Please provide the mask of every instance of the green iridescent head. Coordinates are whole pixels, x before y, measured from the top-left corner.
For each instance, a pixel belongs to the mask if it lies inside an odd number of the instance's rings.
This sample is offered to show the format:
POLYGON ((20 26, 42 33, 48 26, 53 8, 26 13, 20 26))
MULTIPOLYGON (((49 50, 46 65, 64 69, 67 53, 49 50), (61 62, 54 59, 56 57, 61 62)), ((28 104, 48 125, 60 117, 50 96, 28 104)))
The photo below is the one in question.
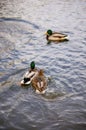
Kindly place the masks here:
POLYGON ((48 29, 50 30, 47 30, 47 34, 50 35, 52 35, 52 30, 48 29))
POLYGON ((30 64, 31 69, 34 69, 35 67, 35 62, 33 60, 30 64))

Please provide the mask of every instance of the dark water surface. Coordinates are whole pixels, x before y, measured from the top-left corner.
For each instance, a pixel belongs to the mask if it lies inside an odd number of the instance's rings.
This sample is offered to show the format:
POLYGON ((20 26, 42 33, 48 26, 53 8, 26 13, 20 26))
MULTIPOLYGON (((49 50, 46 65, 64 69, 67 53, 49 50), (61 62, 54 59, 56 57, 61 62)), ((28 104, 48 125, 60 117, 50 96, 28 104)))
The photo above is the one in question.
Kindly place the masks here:
POLYGON ((86 0, 52 0, 0 0, 0 130, 86 130, 86 0), (31 86, 27 88, 21 88, 19 84, 22 78, 22 75, 27 71, 29 64, 33 59, 36 63, 37 68, 43 68, 46 76, 50 78, 49 82, 48 87, 46 94, 42 95, 37 95, 31 86), (65 42, 58 44, 50 43, 52 44, 47 44, 44 34, 48 28, 52 30, 62 32, 68 35, 70 40, 69 42, 65 42))

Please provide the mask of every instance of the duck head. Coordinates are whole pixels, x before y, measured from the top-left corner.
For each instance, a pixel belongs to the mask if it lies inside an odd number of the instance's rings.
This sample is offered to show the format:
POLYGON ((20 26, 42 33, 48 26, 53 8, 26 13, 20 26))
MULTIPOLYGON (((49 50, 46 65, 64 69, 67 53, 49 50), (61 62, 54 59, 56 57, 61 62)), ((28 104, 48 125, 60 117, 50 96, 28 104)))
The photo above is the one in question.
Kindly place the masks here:
POLYGON ((48 36, 52 35, 52 30, 48 29, 50 30, 47 30, 46 35, 48 36))
POLYGON ((42 69, 40 69, 38 75, 40 76, 44 76, 44 73, 42 69))
POLYGON ((33 60, 30 65, 30 67, 32 70, 35 69, 35 62, 33 60))

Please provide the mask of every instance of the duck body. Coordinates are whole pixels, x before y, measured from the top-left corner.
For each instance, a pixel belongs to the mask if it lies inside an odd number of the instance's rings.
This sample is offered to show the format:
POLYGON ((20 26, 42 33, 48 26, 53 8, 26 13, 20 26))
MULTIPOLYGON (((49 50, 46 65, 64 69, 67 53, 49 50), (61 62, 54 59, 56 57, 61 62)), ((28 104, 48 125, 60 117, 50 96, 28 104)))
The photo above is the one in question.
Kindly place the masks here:
POLYGON ((45 76, 44 75, 43 70, 39 70, 37 75, 32 79, 32 84, 33 88, 37 91, 35 92, 39 94, 44 94, 45 92, 45 90, 47 86, 47 81, 45 76))
POLYGON ((52 30, 48 30, 46 33, 46 38, 48 41, 59 42, 68 41, 68 36, 64 34, 56 32, 52 32, 52 30))
POLYGON ((21 82, 21 85, 29 85, 34 77, 38 74, 38 71, 35 67, 35 62, 33 60, 30 64, 30 69, 25 73, 21 82))
POLYGON ((38 72, 36 68, 35 70, 31 70, 26 72, 24 75, 22 80, 21 81, 21 85, 29 85, 34 77, 38 74, 38 72))

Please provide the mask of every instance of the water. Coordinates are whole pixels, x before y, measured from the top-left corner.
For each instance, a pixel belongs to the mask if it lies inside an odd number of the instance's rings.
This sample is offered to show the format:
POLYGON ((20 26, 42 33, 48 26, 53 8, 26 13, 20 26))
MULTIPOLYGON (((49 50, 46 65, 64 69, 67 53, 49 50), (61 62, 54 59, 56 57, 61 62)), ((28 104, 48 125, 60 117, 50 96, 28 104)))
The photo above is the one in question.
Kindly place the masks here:
POLYGON ((86 130, 86 12, 86 0, 53 0, 34 0, 1 0, 0 3, 0 130, 86 130), (31 86, 25 88, 21 88, 19 82, 21 81, 23 74, 28 70, 29 64, 33 59, 36 63, 36 67, 44 69, 45 74, 49 79, 48 88, 46 94, 42 95, 37 95, 31 86), (57 44, 52 43, 48 45, 44 35, 47 29, 51 29, 55 31, 62 32, 69 36, 69 42, 65 42, 57 44))

